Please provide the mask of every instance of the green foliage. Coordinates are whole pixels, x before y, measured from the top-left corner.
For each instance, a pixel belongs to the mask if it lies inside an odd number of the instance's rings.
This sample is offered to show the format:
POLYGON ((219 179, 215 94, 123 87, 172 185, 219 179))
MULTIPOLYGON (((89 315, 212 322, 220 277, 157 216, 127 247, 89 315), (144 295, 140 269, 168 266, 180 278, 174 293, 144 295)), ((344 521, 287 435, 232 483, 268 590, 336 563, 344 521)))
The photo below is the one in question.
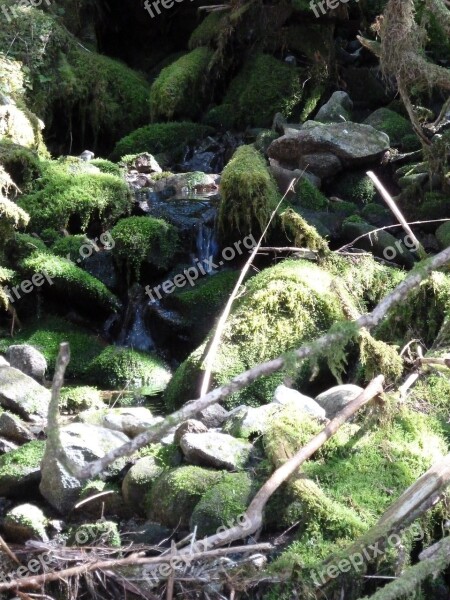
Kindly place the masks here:
POLYGON ((104 173, 114 175, 118 177, 122 177, 123 173, 123 169, 117 164, 105 159, 94 159, 90 161, 90 164, 100 169, 101 172, 104 173))
POLYGON ((194 30, 190 37, 188 45, 189 49, 192 50, 201 46, 206 46, 213 47, 217 45, 219 36, 222 28, 226 20, 222 11, 210 12, 202 21, 198 27, 194 30))
POLYGON ((82 172, 83 166, 79 160, 73 161, 53 161, 43 164, 43 177, 37 182, 36 189, 31 193, 22 197, 19 202, 20 206, 31 215, 31 226, 39 231, 49 227, 58 228, 67 228, 71 217, 76 216, 80 219, 82 229, 86 230, 91 220, 100 217, 105 227, 110 226, 122 216, 128 214, 131 206, 130 193, 127 186, 123 180, 113 175, 101 173, 97 174, 82 172))
POLYGON ((324 210, 328 210, 329 204, 328 200, 320 190, 309 181, 306 177, 302 177, 296 185, 296 198, 298 203, 301 207, 317 211, 324 210))
POLYGON ((113 158, 118 160, 125 155, 136 155, 136 153, 148 152, 154 155, 163 152, 173 153, 180 152, 183 147, 187 144, 191 144, 201 139, 207 135, 214 132, 211 128, 200 124, 184 121, 186 122, 166 123, 154 123, 136 130, 120 140, 117 144, 112 154, 113 158))
POLYGON ((207 48, 198 47, 163 69, 151 87, 150 98, 150 106, 152 122, 161 119, 184 118, 197 118, 207 98, 204 82, 204 76, 213 53, 207 48))
POLYGON ((133 276, 139 280, 142 263, 147 262, 159 268, 168 268, 177 250, 178 236, 176 228, 163 220, 147 216, 137 216, 123 219, 112 229, 111 235, 115 242, 113 253, 119 263, 124 266, 129 277, 133 276))
POLYGON ((9 304, 9 300, 2 286, 11 284, 13 280, 15 275, 14 271, 5 268, 0 266, 0 307, 6 310, 9 304))
POLYGON ((171 373, 163 361, 156 356, 126 348, 113 346, 108 346, 91 363, 88 374, 91 380, 101 387, 108 389, 139 388, 146 387, 146 395, 154 395, 163 391, 171 377, 171 373))
POLYGON ((257 235, 265 228, 272 213, 276 209, 278 198, 278 191, 274 180, 267 168, 266 164, 260 153, 251 146, 241 146, 236 151, 233 157, 224 169, 221 181, 221 190, 222 194, 218 218, 219 228, 224 237, 236 237, 236 229, 242 236, 252 232, 257 235))
POLYGON ((61 237, 55 241, 51 248, 51 251, 58 256, 74 261, 79 257, 80 253, 80 248, 85 244, 89 243, 89 239, 85 235, 82 234, 78 235, 73 235, 65 236, 61 237))
POLYGON ((105 408, 99 391, 95 387, 85 386, 80 386, 78 387, 66 387, 61 390, 60 401, 60 409, 72 413, 77 413, 84 410, 105 408))
POLYGON ((30 469, 39 469, 44 454, 45 446, 45 442, 41 441, 32 441, 26 443, 20 447, 5 454, 0 457, 0 479, 9 478, 17 480, 21 478, 24 474, 28 474, 30 469))
POLYGON ((360 205, 373 202, 377 195, 376 189, 372 181, 367 176, 365 171, 349 171, 336 178, 334 182, 332 191, 334 195, 344 200, 354 202, 360 205))

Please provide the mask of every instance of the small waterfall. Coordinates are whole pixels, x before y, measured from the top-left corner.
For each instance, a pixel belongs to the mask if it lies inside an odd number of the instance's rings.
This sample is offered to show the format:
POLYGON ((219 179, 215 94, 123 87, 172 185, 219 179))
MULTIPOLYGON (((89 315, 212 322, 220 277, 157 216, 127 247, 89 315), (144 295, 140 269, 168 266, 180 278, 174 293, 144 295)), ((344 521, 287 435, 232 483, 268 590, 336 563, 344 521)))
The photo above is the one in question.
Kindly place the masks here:
POLYGON ((209 266, 205 259, 210 259, 210 257, 214 258, 218 251, 218 245, 216 237, 214 223, 206 223, 203 221, 199 221, 197 228, 196 243, 196 255, 193 260, 198 259, 208 273, 214 272, 213 268, 209 266))
POLYGON ((145 325, 144 318, 144 313, 148 299, 143 293, 142 289, 138 286, 134 286, 129 292, 129 301, 123 321, 121 330, 116 341, 118 345, 127 346, 140 351, 151 351, 155 349, 155 344, 145 325))

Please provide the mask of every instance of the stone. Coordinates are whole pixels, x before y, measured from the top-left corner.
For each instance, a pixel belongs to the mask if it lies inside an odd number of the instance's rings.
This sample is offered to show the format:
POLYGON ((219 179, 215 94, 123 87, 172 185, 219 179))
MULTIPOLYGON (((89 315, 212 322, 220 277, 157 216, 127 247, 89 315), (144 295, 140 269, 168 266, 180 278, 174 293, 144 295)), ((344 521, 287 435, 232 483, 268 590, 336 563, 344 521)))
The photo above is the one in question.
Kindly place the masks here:
POLYGON ((196 420, 200 421, 208 428, 215 428, 219 427, 224 423, 230 413, 224 408, 220 404, 216 403, 207 407, 207 408, 201 411, 195 416, 196 420))
POLYGON ((33 379, 19 370, 12 367, 4 367, 0 369, 0 405, 17 413, 26 420, 31 421, 37 421, 46 418, 51 395, 49 390, 40 385, 33 379))
POLYGON ((333 387, 318 395, 314 400, 325 410, 327 418, 332 419, 339 412, 350 402, 356 398, 364 389, 360 387, 352 384, 344 384, 333 387))
POLYGON ((288 386, 280 385, 276 388, 274 395, 274 402, 281 405, 292 405, 296 410, 304 412, 312 416, 322 419, 326 419, 326 411, 313 399, 300 393, 296 390, 286 387, 288 386))
POLYGON ((175 432, 174 439, 175 443, 178 444, 183 436, 188 433, 204 433, 208 431, 208 428, 200 421, 193 419, 189 419, 179 425, 175 432))
POLYGON ((279 161, 282 166, 298 167, 301 157, 305 155, 325 152, 333 154, 339 158, 344 167, 360 165, 376 161, 389 149, 389 139, 387 135, 375 129, 369 125, 349 122, 324 125, 318 124, 312 128, 304 128, 300 131, 290 130, 286 134, 272 142, 268 149, 268 156, 279 161))
POLYGON ((88 162, 94 158, 95 157, 95 153, 91 151, 87 150, 84 150, 79 156, 80 159, 86 162, 88 162))
POLYGON ((2 367, 6 367, 10 366, 9 362, 2 356, 0 356, 0 368, 2 367))
POLYGON ((284 135, 284 128, 287 124, 287 123, 286 119, 282 113, 276 113, 273 120, 272 125, 272 129, 277 133, 280 135, 284 135))
MULTIPOLYGON (((61 443, 68 461, 81 467, 86 463, 103 457, 106 453, 127 443, 129 439, 124 433, 93 425, 82 423, 72 423, 60 429, 61 443)), ((84 483, 75 477, 54 457, 53 453, 46 448, 41 467, 42 477, 39 489, 44 498, 57 510, 62 514, 71 511, 78 499, 84 483)), ((114 469, 113 464, 109 469, 114 469)))
POLYGON ((306 154, 301 157, 299 161, 299 165, 300 169, 308 169, 308 171, 321 179, 332 177, 341 171, 343 168, 342 164, 339 158, 330 152, 320 152, 322 153, 306 154))
POLYGON ((205 433, 188 433, 183 436, 180 441, 180 446, 187 461, 195 465, 207 466, 219 469, 226 469, 232 471, 242 469, 252 456, 253 450, 252 444, 243 441, 226 434, 214 432, 209 432, 205 433))
POLYGON ((153 483, 159 476, 163 472, 164 468, 157 464, 155 457, 151 456, 147 456, 140 459, 129 469, 122 483, 122 491, 123 497, 126 503, 133 507, 133 510, 141 514, 145 514, 144 500, 150 490, 153 483))
POLYGON ((41 441, 31 441, 0 456, 0 496, 13 497, 34 494, 34 489, 39 483, 41 462, 44 454, 45 446, 45 442, 41 441))
POLYGON ((45 375, 47 368, 47 362, 43 354, 31 345, 25 344, 13 345, 8 348, 7 357, 11 366, 19 370, 41 383, 44 381, 45 375))
POLYGON ((19 544, 23 544, 31 539, 47 542, 49 538, 46 532, 47 519, 41 509, 34 505, 26 503, 15 507, 11 510, 7 512, 3 521, 3 529, 6 539, 10 542, 19 544))
POLYGON ((18 445, 4 438, 0 438, 0 455, 5 454, 12 451, 18 448, 18 445))
POLYGON ((230 415, 223 426, 223 432, 238 438, 243 438, 247 439, 253 435, 266 433, 274 414, 280 408, 279 404, 271 403, 256 408, 244 406, 237 407, 230 415))
POLYGON ((144 152, 133 158, 132 162, 128 167, 133 168, 140 173, 146 174, 157 173, 161 173, 162 169, 152 154, 144 152))
POLYGON ((353 108, 353 102, 347 93, 343 91, 335 91, 326 104, 321 107, 315 116, 315 120, 324 123, 340 123, 343 121, 351 121, 351 112, 353 108))
POLYGON ((88 410, 80 412, 77 418, 80 422, 106 428, 115 431, 119 431, 130 437, 135 437, 152 426, 163 420, 163 417, 153 417, 151 411, 144 407, 124 407, 113 409, 88 410))
POLYGON ((128 524, 127 522, 126 529, 127 533, 123 536, 124 542, 131 542, 134 544, 142 544, 148 546, 170 547, 170 539, 173 533, 173 530, 151 521, 147 521, 141 524, 128 524))
POLYGON ((26 424, 23 422, 16 416, 8 412, 3 412, 0 416, 0 436, 4 437, 15 442, 22 443, 33 440, 35 436, 33 434, 26 424))
MULTIPOLYGON (((311 184, 320 189, 321 185, 321 179, 312 173, 306 172, 300 169, 296 169, 292 170, 281 166, 277 160, 270 158, 269 160, 270 166, 270 170, 277 184, 279 190, 281 194, 285 194, 293 179, 300 179, 303 177, 308 180, 311 184)), ((295 192, 291 191, 288 195, 288 197, 295 197, 295 192)))

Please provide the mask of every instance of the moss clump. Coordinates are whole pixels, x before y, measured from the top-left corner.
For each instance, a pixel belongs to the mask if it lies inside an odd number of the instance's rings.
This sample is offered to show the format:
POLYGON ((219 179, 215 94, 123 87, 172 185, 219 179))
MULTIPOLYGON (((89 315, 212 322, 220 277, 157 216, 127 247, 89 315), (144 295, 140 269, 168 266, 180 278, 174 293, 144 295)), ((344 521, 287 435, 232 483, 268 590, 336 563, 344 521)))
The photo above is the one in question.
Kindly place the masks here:
POLYGON ((169 527, 189 527, 189 520, 196 505, 204 494, 222 479, 224 472, 211 470, 194 466, 182 466, 163 473, 154 483, 150 492, 147 497, 146 502, 148 510, 148 518, 169 527))
POLYGON ((275 182, 268 169, 262 156, 251 146, 241 146, 237 150, 223 172, 221 183, 222 196, 219 211, 218 221, 220 230, 224 237, 231 237, 228 232, 232 231, 235 237, 236 229, 242 236, 251 233, 261 233, 267 224, 270 217, 277 205, 278 193, 275 182))
POLYGON ((192 122, 177 122, 175 123, 154 123, 141 128, 134 131, 122 139, 117 143, 113 152, 112 157, 118 160, 124 156, 139 153, 148 152, 154 155, 160 153, 181 153, 183 147, 187 144, 191 144, 214 132, 212 128, 192 122))
POLYGON ((106 520, 101 520, 94 523, 86 523, 71 531, 69 537, 69 545, 82 545, 95 546, 102 545, 114 548, 121 548, 121 538, 117 523, 106 520))
POLYGON ((15 203, 2 194, 2 169, 0 166, 0 255, 3 251, 6 243, 13 235, 16 230, 26 227, 29 221, 29 215, 15 203))
POLYGON ((307 178, 303 177, 296 185, 296 200, 301 207, 317 211, 324 210, 328 210, 329 202, 322 192, 310 182, 307 178))
POLYGON ((122 177, 123 173, 123 169, 117 164, 108 160, 104 159, 94 159, 90 161, 90 164, 100 169, 101 172, 104 173, 114 175, 118 177, 122 177))
POLYGON ((3 140, 0 144, 0 164, 20 188, 22 192, 28 191, 33 181, 41 175, 41 167, 39 159, 36 153, 29 149, 19 145, 3 140))
POLYGON ((6 310, 9 304, 9 299, 7 295, 2 286, 11 284, 13 280, 15 275, 14 271, 0 266, 0 307, 5 310, 6 310))
POLYGON ((150 100, 151 120, 179 118, 196 118, 199 114, 206 99, 206 89, 203 84, 205 72, 212 57, 212 51, 204 47, 198 47, 163 69, 151 87, 150 100))
POLYGON ((211 108, 204 117, 204 121, 206 125, 222 130, 232 130, 236 129, 236 116, 235 107, 231 104, 227 103, 211 108))
POLYGON ((13 508, 5 515, 4 524, 7 530, 12 529, 14 533, 15 541, 19 541, 18 538, 24 543, 30 539, 37 539, 43 541, 48 539, 46 532, 47 519, 42 511, 38 507, 31 504, 23 504, 13 508))
POLYGON ((418 219, 428 219, 450 218, 450 210, 449 195, 441 192, 428 192, 425 193, 423 202, 419 204, 415 203, 411 206, 408 202, 407 215, 409 216, 413 216, 418 219))
POLYGON ((97 310, 101 312, 117 311, 120 306, 119 300, 108 289, 103 283, 77 266, 60 257, 53 255, 48 251, 37 251, 22 261, 21 268, 26 275, 31 275, 35 273, 47 274, 52 281, 52 285, 45 288, 46 292, 62 297, 69 297, 71 302, 84 309, 88 308, 90 312, 97 310))
POLYGON ((45 163, 43 167, 43 177, 37 182, 35 191, 20 198, 19 205, 31 215, 31 226, 38 231, 51 227, 55 229, 68 228, 71 218, 76 217, 80 222, 81 229, 85 231, 93 218, 100 219, 106 228, 117 222, 118 218, 129 213, 131 206, 130 193, 127 186, 123 180, 113 175, 101 173, 85 173, 81 171, 82 161, 72 162, 53 161, 45 163))
POLYGON ((365 123, 370 125, 376 129, 385 133, 389 136, 391 146, 403 146, 403 141, 405 136, 413 134, 412 126, 409 120, 390 109, 386 108, 379 108, 366 119, 365 123))
POLYGON ((55 241, 51 248, 51 251, 58 256, 65 258, 74 262, 80 257, 80 248, 84 245, 89 243, 89 239, 83 233, 78 235, 70 235, 61 237, 55 241))
POLYGON ((215 534, 220 527, 227 528, 236 525, 241 521, 238 519, 246 510, 255 491, 255 483, 251 478, 249 474, 245 472, 238 473, 229 473, 225 474, 220 482, 215 485, 204 494, 194 509, 190 521, 190 527, 192 531, 197 526, 197 532, 200 537, 215 534))
POLYGON ((265 154, 268 148, 273 141, 279 137, 278 133, 272 130, 268 129, 264 129, 258 134, 254 143, 255 148, 261 153, 265 154))
POLYGON ((144 262, 151 264, 161 269, 167 268, 171 263, 176 252, 178 243, 178 236, 176 228, 163 220, 147 216, 136 216, 121 220, 111 231, 111 235, 115 242, 113 253, 120 266, 126 270, 129 280, 132 276, 139 280, 141 267, 144 262))
POLYGON ((101 354, 92 361, 88 374, 95 383, 107 389, 132 388, 145 388, 146 395, 154 395, 163 391, 171 377, 171 373, 163 361, 156 356, 135 351, 128 348, 109 346, 103 350, 101 354))
POLYGON ((377 195, 376 189, 372 181, 367 176, 364 171, 350 171, 352 172, 347 172, 336 178, 336 179, 333 183, 332 194, 342 199, 353 202, 359 205, 373 202, 377 195))
POLYGON ((283 228, 289 240, 297 247, 302 247, 327 253, 329 250, 328 246, 324 239, 318 234, 316 229, 308 224, 303 218, 292 209, 288 209, 280 215, 283 228))
POLYGON ((13 450, 0 457, 0 490, 2 495, 9 496, 8 490, 32 474, 39 471, 45 448, 45 442, 41 441, 30 441, 15 450, 13 450))
POLYGON ((440 225, 436 231, 435 235, 442 249, 444 249, 450 246, 450 220, 440 225))
POLYGON ((6 242, 5 253, 11 264, 17 264, 37 250, 42 251, 48 250, 44 243, 40 238, 24 233, 15 233, 13 237, 6 242))
POLYGON ((77 413, 84 410, 105 408, 99 391, 95 387, 83 386, 77 387, 64 388, 61 390, 60 401, 60 408, 65 411, 72 413, 77 413))
POLYGON ((257 54, 246 62, 241 71, 231 83, 223 103, 233 107, 235 113, 234 126, 239 127, 251 126, 258 127, 270 127, 275 113, 280 112, 287 118, 291 116, 294 110, 299 104, 302 98, 302 84, 299 70, 269 55, 257 54))
POLYGON ((192 32, 188 45, 189 49, 192 50, 198 47, 205 46, 213 47, 217 45, 220 32, 226 20, 225 16, 223 12, 218 11, 209 13, 202 21, 198 27, 192 32))

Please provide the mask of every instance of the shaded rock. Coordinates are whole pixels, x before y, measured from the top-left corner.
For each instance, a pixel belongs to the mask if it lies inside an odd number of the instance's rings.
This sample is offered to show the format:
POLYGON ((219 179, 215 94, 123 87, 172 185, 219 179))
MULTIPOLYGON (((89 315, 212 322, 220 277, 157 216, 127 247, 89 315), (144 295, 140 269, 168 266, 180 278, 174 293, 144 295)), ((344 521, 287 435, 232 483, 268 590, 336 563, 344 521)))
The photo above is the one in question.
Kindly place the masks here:
POLYGON ((18 495, 29 494, 31 488, 39 483, 40 479, 40 473, 41 461, 44 455, 45 443, 40 441, 31 441, 18 448, 7 453, 0 457, 0 496, 13 497, 18 495))
MULTIPOLYGON (((120 446, 129 441, 128 437, 123 433, 104 428, 82 423, 73 423, 60 429, 61 442, 68 460, 79 466, 96 459, 101 458, 109 451, 120 446)), ((46 450, 42 462, 42 478, 40 486, 40 492, 53 507, 62 513, 70 511, 78 499, 83 483, 69 473, 61 463, 54 457, 52 453, 46 450)))
POLYGON ((326 412, 327 418, 332 419, 339 412, 350 402, 356 398, 364 389, 360 387, 352 384, 344 384, 333 387, 318 395, 315 400, 326 412))
POLYGON ((22 443, 33 440, 35 436, 33 434, 26 424, 21 421, 18 417, 8 412, 3 412, 0 416, 0 435, 10 440, 20 443, 22 443))
POLYGON ((299 161, 299 165, 300 169, 308 169, 309 172, 320 178, 328 178, 334 176, 342 170, 342 164, 339 158, 333 154, 328 152, 321 152, 323 153, 310 154, 306 154, 301 157, 299 161))
POLYGON ((272 128, 277 134, 282 135, 284 134, 284 128, 287 124, 287 120, 286 119, 282 113, 276 113, 273 120, 272 124, 272 128))
POLYGON ((92 253, 92 255, 83 260, 82 266, 84 270, 98 279, 111 290, 116 290, 118 286, 118 282, 113 255, 109 250, 101 250, 100 251, 92 253))
POLYGON ((251 457, 253 450, 252 444, 237 439, 227 434, 212 432, 205 433, 189 433, 184 435, 180 441, 180 445, 186 459, 193 464, 208 466, 220 469, 235 470, 242 469, 251 457))
POLYGON ((17 413, 25 419, 30 421, 34 421, 46 418, 50 399, 50 391, 46 389, 30 377, 26 375, 19 370, 12 367, 4 367, 0 369, 0 405, 17 413))
POLYGON ((19 370, 41 383, 44 379, 47 368, 47 362, 42 353, 32 346, 27 344, 22 344, 20 345, 13 345, 8 348, 7 357, 11 366, 19 370))
POLYGON ((181 425, 175 430, 174 440, 178 445, 180 441, 183 436, 188 433, 204 433, 208 431, 208 428, 200 421, 194 419, 190 419, 180 424, 181 425))
POLYGON ((217 403, 209 406, 205 409, 201 411, 197 414, 195 418, 200 421, 208 428, 216 428, 221 426, 225 421, 229 414, 227 410, 217 403))
MULTIPOLYGON (((305 172, 300 169, 296 169, 292 170, 281 166, 277 160, 270 158, 269 160, 270 166, 270 170, 277 184, 280 193, 284 195, 286 192, 293 179, 300 179, 303 177, 309 181, 313 185, 319 189, 321 186, 321 179, 312 173, 305 172)), ((295 197, 295 192, 291 192, 288 196, 295 197)))
POLYGON ((122 492, 125 502, 132 506, 134 510, 145 515, 144 499, 149 492, 153 483, 162 473, 164 468, 157 464, 155 457, 149 456, 140 459, 130 468, 125 477, 122 484, 122 492))
POLYGON ((14 508, 6 513, 3 523, 3 529, 7 540, 14 543, 22 544, 31 539, 37 540, 45 542, 49 539, 46 532, 47 519, 42 511, 38 507, 31 504, 22 504, 14 508))
POLYGON ((324 123, 340 123, 343 121, 351 121, 351 112, 353 108, 353 102, 347 93, 342 91, 335 91, 332 95, 328 102, 321 107, 315 116, 315 120, 324 123))
POLYGON ((170 543, 169 538, 173 535, 173 530, 151 521, 147 521, 140 524, 128 524, 127 522, 126 529, 127 533, 124 537, 124 541, 128 541, 134 544, 153 545, 160 545, 160 547, 169 547, 170 543), (168 540, 165 543, 161 544, 164 540, 168 540))
POLYGON ((136 169, 140 173, 150 174, 151 173, 161 173, 162 169, 158 163, 154 156, 146 152, 144 152, 134 157, 132 161, 127 165, 130 167, 136 169))
POLYGON ((4 454, 12 451, 18 448, 18 445, 3 438, 0 438, 0 454, 4 454))
POLYGON ((163 420, 163 417, 153 417, 151 411, 144 407, 124 407, 113 409, 88 410, 80 413, 77 418, 80 422, 106 428, 115 431, 119 431, 130 437, 135 437, 152 426, 163 420))
POLYGON ((389 136, 390 142, 392 146, 397 146, 401 145, 406 137, 414 134, 413 129, 409 120, 392 110, 383 107, 377 109, 366 118, 364 122, 365 123, 370 125, 376 129, 385 133, 389 136))
POLYGON ((276 388, 274 395, 274 403, 282 405, 288 405, 292 404, 295 410, 304 412, 318 418, 322 419, 326 418, 325 410, 313 399, 300 393, 300 392, 282 385, 281 385, 276 388))
POLYGON ((258 434, 265 433, 269 426, 275 412, 279 409, 279 405, 271 403, 257 408, 244 406, 238 407, 232 411, 223 426, 223 432, 239 438, 248 438, 253 435, 258 434))

